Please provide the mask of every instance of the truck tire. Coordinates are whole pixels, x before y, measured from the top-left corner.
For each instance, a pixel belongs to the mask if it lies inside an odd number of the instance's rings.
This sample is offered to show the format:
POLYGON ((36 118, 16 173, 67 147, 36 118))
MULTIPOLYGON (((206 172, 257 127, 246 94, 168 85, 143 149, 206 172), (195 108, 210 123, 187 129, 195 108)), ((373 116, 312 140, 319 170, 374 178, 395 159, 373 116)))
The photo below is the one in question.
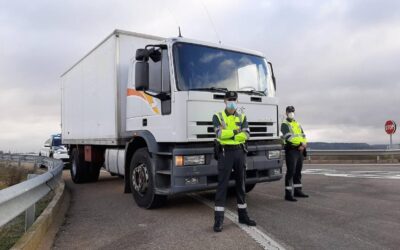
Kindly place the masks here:
POLYGON ((257 184, 247 184, 246 183, 245 188, 246 193, 248 193, 253 190, 256 185, 257 184))
POLYGON ((138 206, 149 209, 163 206, 166 202, 167 196, 155 194, 155 187, 153 179, 153 171, 151 158, 147 149, 148 148, 139 148, 134 154, 131 161, 129 175, 130 185, 132 192, 133 197, 138 206))
POLYGON ((73 182, 78 184, 80 183, 84 183, 88 181, 89 181, 89 168, 87 167, 83 158, 83 154, 80 154, 78 149, 76 148, 75 147, 72 151, 71 156, 71 168, 70 170, 71 178, 73 182))

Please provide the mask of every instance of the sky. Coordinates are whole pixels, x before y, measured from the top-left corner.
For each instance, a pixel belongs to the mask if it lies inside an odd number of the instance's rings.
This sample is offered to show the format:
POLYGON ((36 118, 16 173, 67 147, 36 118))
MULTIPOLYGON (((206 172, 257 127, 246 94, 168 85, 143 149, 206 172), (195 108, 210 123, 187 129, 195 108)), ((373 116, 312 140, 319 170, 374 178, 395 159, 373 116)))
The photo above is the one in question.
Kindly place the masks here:
MULTIPOLYGON (((341 142, 363 142, 373 144, 384 144, 389 142, 389 137, 384 131, 385 120, 393 120, 400 125, 400 1, 394 0, 302 0, 266 0, 262 1, 228 0, 180 0, 172 1, 154 0, 140 1, 136 0, 94 1, 73 0, 65 1, 42 0, 28 1, 16 0, 12 1, 0 0, 0 150, 16 152, 37 152, 50 134, 60 132, 60 75, 102 40, 116 28, 165 37, 176 37, 180 26, 184 37, 213 42, 261 51, 273 63, 282 116, 286 106, 293 105, 296 109, 296 118, 302 125, 310 141, 341 142)), ((393 139, 394 143, 400 143, 400 127, 393 139)))

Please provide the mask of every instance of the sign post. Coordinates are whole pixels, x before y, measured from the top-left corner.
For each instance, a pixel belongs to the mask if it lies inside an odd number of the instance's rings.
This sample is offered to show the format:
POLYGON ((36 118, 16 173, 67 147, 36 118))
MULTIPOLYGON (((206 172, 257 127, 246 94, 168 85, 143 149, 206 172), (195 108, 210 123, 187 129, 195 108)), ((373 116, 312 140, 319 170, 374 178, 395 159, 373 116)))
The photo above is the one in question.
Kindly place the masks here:
POLYGON ((396 129, 396 123, 392 120, 388 120, 387 122, 386 120, 385 127, 385 132, 390 135, 390 148, 392 148, 392 135, 395 133, 396 129))

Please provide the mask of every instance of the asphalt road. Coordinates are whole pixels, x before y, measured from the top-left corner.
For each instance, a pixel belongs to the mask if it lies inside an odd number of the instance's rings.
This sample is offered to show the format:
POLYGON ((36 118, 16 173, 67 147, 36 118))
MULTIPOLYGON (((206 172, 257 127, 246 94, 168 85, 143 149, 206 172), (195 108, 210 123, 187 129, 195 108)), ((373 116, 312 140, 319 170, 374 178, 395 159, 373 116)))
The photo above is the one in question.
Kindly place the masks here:
MULTIPOLYGON (((400 249, 400 165, 305 165, 303 177, 304 189, 311 197, 294 203, 283 201, 283 181, 259 184, 248 196, 249 213, 258 223, 257 228, 264 232, 289 249, 400 249)), ((65 222, 56 238, 54 249, 70 249, 74 248, 85 249, 261 249, 260 245, 232 222, 226 219, 224 231, 217 234, 212 231, 213 215, 212 209, 192 198, 184 195, 171 198, 166 207, 155 210, 140 209, 135 204, 130 194, 123 194, 123 180, 103 173, 98 183, 76 185, 71 182, 69 174, 64 173, 67 186, 72 191, 72 203, 65 222)), ((235 197, 229 197, 228 208, 232 211, 236 211, 235 197)), ((200 197, 213 201, 213 192, 200 193, 200 197)))

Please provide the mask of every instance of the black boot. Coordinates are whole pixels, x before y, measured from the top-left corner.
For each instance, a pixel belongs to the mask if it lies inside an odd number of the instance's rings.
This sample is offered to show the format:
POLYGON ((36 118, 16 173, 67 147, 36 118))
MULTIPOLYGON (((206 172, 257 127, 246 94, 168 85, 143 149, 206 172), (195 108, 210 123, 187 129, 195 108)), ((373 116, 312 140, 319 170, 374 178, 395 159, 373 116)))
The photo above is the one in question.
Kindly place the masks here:
POLYGON ((223 228, 224 214, 224 212, 216 211, 215 214, 215 220, 213 228, 214 232, 221 232, 223 228))
POLYGON ((292 195, 290 190, 285 190, 285 200, 293 202, 295 202, 298 200, 296 199, 292 196, 292 195))
POLYGON ((295 189, 294 194, 295 197, 306 198, 310 197, 308 196, 310 195, 308 195, 304 193, 303 193, 301 189, 295 189))
POLYGON ((256 222, 255 221, 250 219, 247 213, 247 210, 245 209, 238 209, 238 211, 239 223, 248 225, 249 226, 256 226, 256 222))

